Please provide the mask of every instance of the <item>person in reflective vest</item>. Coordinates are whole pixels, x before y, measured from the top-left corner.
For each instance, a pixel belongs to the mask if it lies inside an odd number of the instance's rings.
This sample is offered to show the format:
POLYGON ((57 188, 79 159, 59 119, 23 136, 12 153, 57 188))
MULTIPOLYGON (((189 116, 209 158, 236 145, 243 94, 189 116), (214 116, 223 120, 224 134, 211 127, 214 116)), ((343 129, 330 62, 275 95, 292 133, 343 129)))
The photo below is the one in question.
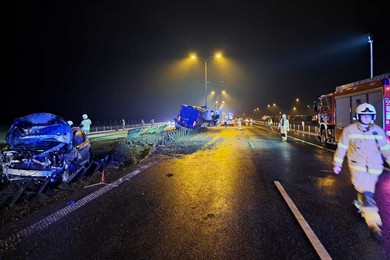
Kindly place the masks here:
POLYGON ((273 126, 273 121, 271 117, 269 115, 267 118, 267 124, 270 130, 273 131, 272 124, 273 126))
POLYGON ((289 120, 287 119, 286 114, 283 114, 278 126, 279 129, 282 137, 282 141, 285 142, 287 141, 287 135, 290 130, 289 120))
POLYGON ((83 114, 82 117, 83 119, 80 124, 80 128, 88 135, 90 130, 90 126, 92 123, 93 122, 89 119, 87 114, 83 114))
POLYGON ((384 131, 381 127, 373 123, 376 118, 376 110, 371 104, 365 103, 358 106, 355 111, 358 122, 353 123, 344 128, 334 155, 333 162, 333 170, 336 175, 341 172, 343 161, 346 154, 351 175, 351 181, 357 193, 357 200, 354 201, 355 206, 359 208, 359 211, 370 229, 374 238, 381 239, 382 235, 382 221, 378 212, 378 208, 374 199, 375 189, 378 179, 384 168, 384 159, 390 164, 390 144, 388 144, 384 131))
POLYGON ((237 123, 239 130, 243 130, 242 127, 242 121, 240 117, 238 115, 237 119, 237 123))

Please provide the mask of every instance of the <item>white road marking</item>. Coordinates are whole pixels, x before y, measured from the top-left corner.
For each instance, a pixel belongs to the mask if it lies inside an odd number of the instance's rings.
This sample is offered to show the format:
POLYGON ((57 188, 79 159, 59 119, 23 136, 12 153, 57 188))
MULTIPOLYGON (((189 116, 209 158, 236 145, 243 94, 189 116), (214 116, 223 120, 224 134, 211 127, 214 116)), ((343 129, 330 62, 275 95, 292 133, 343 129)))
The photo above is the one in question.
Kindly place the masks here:
POLYGON ((118 187, 119 185, 135 176, 141 172, 157 163, 155 162, 151 162, 147 164, 117 180, 111 183, 111 185, 107 185, 80 199, 74 203, 67 206, 48 216, 25 228, 19 231, 14 233, 6 239, 0 240, 0 253, 4 253, 18 244, 22 239, 32 235, 37 232, 46 228, 76 210, 84 206, 95 199, 112 189, 118 187))
POLYGON ((203 145, 202 149, 205 149, 212 144, 217 140, 220 138, 218 137, 214 137, 213 139, 208 142, 204 145, 203 145))
POLYGON ((255 148, 253 144, 249 141, 248 142, 251 148, 255 148))
POLYGON ((332 152, 334 152, 334 150, 327 148, 323 147, 319 145, 314 144, 298 138, 290 136, 287 137, 293 139, 294 139, 298 141, 300 141, 309 145, 315 146, 315 147, 326 150, 332 152))
POLYGON ((273 181, 276 186, 296 218, 306 235, 309 239, 314 248, 321 259, 332 259, 327 251, 306 221, 287 193, 284 189, 282 185, 277 181, 273 181))

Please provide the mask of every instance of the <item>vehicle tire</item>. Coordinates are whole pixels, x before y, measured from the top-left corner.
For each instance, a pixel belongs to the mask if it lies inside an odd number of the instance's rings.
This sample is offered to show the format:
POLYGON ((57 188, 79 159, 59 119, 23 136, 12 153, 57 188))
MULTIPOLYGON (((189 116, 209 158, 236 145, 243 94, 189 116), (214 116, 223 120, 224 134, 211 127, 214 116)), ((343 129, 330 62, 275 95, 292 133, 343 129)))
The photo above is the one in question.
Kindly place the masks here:
POLYGON ((326 147, 327 145, 326 140, 326 136, 325 129, 321 129, 321 136, 320 140, 322 145, 322 147, 326 147))

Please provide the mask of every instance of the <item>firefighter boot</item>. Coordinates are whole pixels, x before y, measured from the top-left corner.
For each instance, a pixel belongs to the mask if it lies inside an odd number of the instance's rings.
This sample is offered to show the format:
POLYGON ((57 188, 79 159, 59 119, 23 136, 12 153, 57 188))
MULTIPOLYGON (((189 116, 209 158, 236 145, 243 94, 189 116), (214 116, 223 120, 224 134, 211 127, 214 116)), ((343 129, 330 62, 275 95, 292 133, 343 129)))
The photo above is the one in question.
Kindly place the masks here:
POLYGON ((353 202, 353 204, 357 209, 358 210, 357 213, 361 214, 361 208, 363 204, 363 196, 362 194, 358 192, 357 195, 357 200, 356 198, 353 202))
POLYGON ((361 209, 362 216, 365 220, 366 224, 367 224, 371 231, 372 236, 377 240, 381 240, 383 235, 382 236, 382 231, 380 227, 382 226, 382 222, 374 199, 374 193, 370 192, 362 192, 363 202, 361 209))

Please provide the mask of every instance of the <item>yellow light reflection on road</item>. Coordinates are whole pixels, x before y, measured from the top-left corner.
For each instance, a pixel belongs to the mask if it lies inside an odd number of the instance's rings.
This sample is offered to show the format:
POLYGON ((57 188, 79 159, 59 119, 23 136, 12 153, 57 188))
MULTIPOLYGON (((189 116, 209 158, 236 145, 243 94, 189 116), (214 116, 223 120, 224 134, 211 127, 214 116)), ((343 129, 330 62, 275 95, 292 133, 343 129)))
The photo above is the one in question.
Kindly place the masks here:
POLYGON ((235 128, 231 128, 220 133, 216 139, 209 142, 209 145, 199 151, 189 155, 185 159, 177 159, 169 160, 169 168, 176 172, 175 177, 175 185, 172 185, 169 198, 169 203, 178 209, 173 222, 184 222, 190 218, 197 222, 204 222, 210 218, 213 218, 213 226, 207 227, 210 232, 220 228, 226 228, 227 223, 232 222, 232 218, 236 218, 242 204, 238 195, 243 188, 255 191, 255 187, 242 187, 246 182, 241 181, 242 176, 239 171, 245 171, 246 167, 250 168, 253 167, 250 157, 247 153, 250 153, 247 142, 240 140, 239 136, 240 132, 235 128), (239 149, 231 149, 234 146, 239 149))
POLYGON ((331 196, 337 195, 337 192, 335 188, 336 180, 332 174, 328 174, 330 175, 324 178, 318 178, 315 183, 324 194, 324 195, 331 196))

